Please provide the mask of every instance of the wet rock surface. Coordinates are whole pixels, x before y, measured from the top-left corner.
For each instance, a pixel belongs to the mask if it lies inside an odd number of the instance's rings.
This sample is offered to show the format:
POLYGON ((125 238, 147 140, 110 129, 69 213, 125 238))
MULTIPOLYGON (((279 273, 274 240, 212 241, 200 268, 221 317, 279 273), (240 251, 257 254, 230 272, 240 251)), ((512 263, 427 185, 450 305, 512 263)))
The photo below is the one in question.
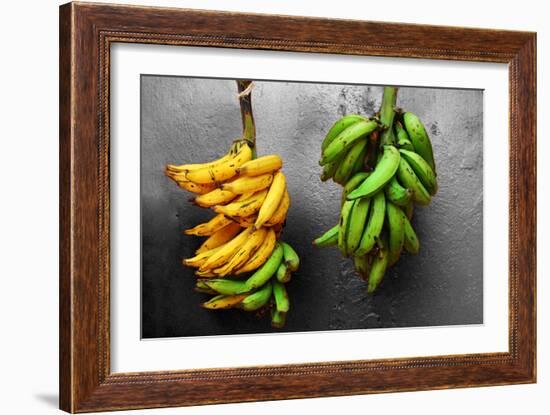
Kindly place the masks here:
MULTIPOLYGON (((374 86, 320 84, 281 82, 256 82, 253 92, 253 104, 258 136, 258 155, 276 153, 282 156, 292 202, 283 238, 301 254, 302 266, 287 286, 292 302, 284 332, 474 324, 483 323, 483 96, 482 91, 403 87, 398 92, 398 106, 418 114, 432 137, 440 190, 429 206, 415 208, 413 224, 422 243, 418 256, 405 255, 390 269, 375 295, 367 295, 365 283, 355 274, 351 260, 342 258, 336 248, 314 248, 310 242, 338 221, 341 187, 333 182, 321 183, 318 163, 321 140, 334 121, 344 114, 354 112, 370 116, 379 108, 383 88, 374 86)), ((235 81, 170 77, 143 76, 141 81, 142 213, 142 332, 143 338, 275 332, 268 319, 237 310, 213 312, 198 307, 208 297, 193 291, 195 279, 192 269, 182 266, 181 258, 191 256, 200 243, 200 238, 183 235, 182 231, 210 218, 213 212, 189 204, 190 193, 181 190, 162 173, 165 163, 203 162, 221 156, 242 131, 235 81)))

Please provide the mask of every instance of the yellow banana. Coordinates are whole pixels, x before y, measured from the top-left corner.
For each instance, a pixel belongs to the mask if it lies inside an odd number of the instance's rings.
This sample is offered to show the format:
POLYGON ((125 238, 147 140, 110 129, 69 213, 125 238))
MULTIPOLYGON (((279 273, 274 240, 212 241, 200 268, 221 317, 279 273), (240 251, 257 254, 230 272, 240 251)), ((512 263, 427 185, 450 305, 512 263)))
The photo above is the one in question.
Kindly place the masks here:
POLYGON ((270 186, 273 180, 273 174, 265 174, 261 175, 252 177, 246 176, 240 177, 230 182, 222 184, 221 187, 222 190, 231 192, 235 194, 243 194, 252 192, 256 192, 264 189, 270 186))
POLYGON ((272 173, 278 170, 282 167, 282 160, 280 156, 276 155, 267 155, 247 162, 240 167, 237 171, 239 174, 249 176, 257 176, 268 173, 272 173))
POLYGON ((207 239, 203 243, 195 252, 197 255, 207 251, 218 247, 224 244, 233 238, 241 229, 240 225, 237 223, 230 223, 230 224, 214 233, 207 239))
POLYGON ((195 273, 196 276, 202 278, 209 278, 216 277, 217 275, 210 271, 203 271, 197 270, 195 273))
POLYGON ((273 216, 279 205, 283 197, 286 190, 286 179, 283 173, 279 171, 274 175, 273 182, 261 206, 254 227, 259 228, 273 216))
POLYGON ((231 296, 219 295, 214 297, 208 301, 202 304, 202 307, 209 309, 224 309, 231 308, 241 303, 243 299, 247 297, 248 294, 240 294, 238 295, 229 295, 231 296))
POLYGON ((225 244, 215 249, 217 250, 213 255, 209 256, 207 260, 203 262, 199 269, 201 271, 206 271, 215 269, 221 266, 231 259, 231 258, 250 236, 252 232, 251 229, 253 228, 249 228, 244 230, 239 234, 231 240, 225 244))
POLYGON ((178 186, 182 189, 187 191, 201 195, 209 192, 215 189, 216 188, 214 184, 199 184, 187 181, 177 181, 178 186))
POLYGON ((208 251, 203 252, 191 258, 184 259, 182 262, 185 265, 192 267, 200 268, 205 262, 217 252, 220 248, 218 247, 219 248, 214 248, 208 251))
POLYGON ((216 183, 225 182, 237 174, 236 170, 247 161, 251 160, 252 156, 252 151, 248 145, 244 144, 233 157, 218 164, 212 167, 205 167, 190 171, 186 173, 187 180, 197 183, 205 184, 210 183, 216 183))
POLYGON ((231 218, 233 220, 237 223, 242 227, 244 228, 248 228, 254 225, 257 216, 255 215, 250 215, 252 216, 244 217, 240 217, 236 216, 231 218))
POLYGON ((184 233, 188 235, 203 236, 210 236, 219 230, 232 223, 231 219, 227 218, 222 214, 218 214, 208 222, 200 224, 190 229, 185 230, 184 233))
POLYGON ((276 234, 273 228, 267 230, 265 238, 260 246, 256 251, 241 268, 236 268, 235 274, 237 275, 255 270, 265 263, 268 258, 269 258, 275 247, 277 238, 276 234))
POLYGON ((248 261, 248 260, 262 244, 267 234, 267 230, 264 228, 260 228, 252 233, 245 242, 233 256, 228 263, 220 268, 213 270, 214 273, 220 276, 225 276, 231 273, 235 269, 240 267, 248 261))
POLYGON ((264 226, 273 226, 284 222, 286 218, 288 210, 290 206, 290 198, 289 194, 286 189, 281 201, 274 214, 265 222, 264 226))
POLYGON ((166 173, 185 173, 193 170, 197 170, 201 168, 212 167, 216 165, 224 162, 232 158, 235 154, 241 147, 245 143, 241 140, 234 143, 228 153, 218 159, 208 162, 204 163, 188 164, 176 165, 170 164, 166 165, 166 173))
POLYGON ((213 211, 232 217, 246 217, 255 214, 261 208, 268 193, 267 188, 261 191, 256 193, 251 197, 247 199, 234 202, 224 206, 215 206, 213 211))
POLYGON ((199 206, 208 208, 217 205, 222 205, 228 203, 233 200, 237 195, 229 191, 218 188, 213 190, 208 193, 198 196, 194 199, 194 203, 199 206))

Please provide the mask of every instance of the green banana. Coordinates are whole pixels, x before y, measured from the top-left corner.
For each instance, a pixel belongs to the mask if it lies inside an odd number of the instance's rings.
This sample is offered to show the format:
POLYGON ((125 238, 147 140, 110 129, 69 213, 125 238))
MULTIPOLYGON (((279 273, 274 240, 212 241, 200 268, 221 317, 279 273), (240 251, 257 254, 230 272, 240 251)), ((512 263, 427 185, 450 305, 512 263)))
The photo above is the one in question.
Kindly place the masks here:
POLYGON ((399 150, 401 154, 409 164, 426 189, 432 196, 436 194, 438 189, 437 181, 435 173, 430 166, 421 156, 414 152, 406 150, 399 150))
POLYGON ((356 199, 362 197, 367 197, 371 196, 383 188, 386 183, 393 177, 398 168, 400 160, 400 153, 393 145, 387 145, 383 147, 383 153, 373 172, 366 178, 360 186, 347 195, 347 199, 350 200, 356 199))
POLYGON ((244 281, 225 279, 212 279, 208 280, 203 281, 205 285, 213 290, 217 293, 225 295, 232 295, 244 293, 249 290, 244 281))
POLYGON ((403 211, 404 234, 404 249, 408 252, 412 254, 418 254, 420 247, 419 240, 412 225, 403 211))
POLYGON ((257 310, 267 304, 271 296, 272 292, 272 286, 271 282, 267 282, 262 288, 247 296, 242 301, 238 306, 246 311, 253 311, 257 310))
POLYGON ((337 245, 338 241, 339 225, 336 225, 327 231, 322 235, 313 241, 313 244, 318 247, 324 247, 337 245))
POLYGON ((361 184, 370 174, 369 172, 359 172, 355 174, 354 174, 347 182, 344 187, 342 194, 342 204, 346 201, 347 197, 347 195, 361 184))
POLYGON ((359 274, 363 280, 368 281, 368 279, 372 263, 372 259, 370 255, 366 254, 368 255, 359 256, 355 256, 353 257, 354 261, 354 265, 356 270, 359 274))
POLYGON ((383 237, 380 241, 381 247, 377 255, 375 256, 370 270, 368 282, 368 288, 367 290, 369 294, 374 292, 381 282, 388 266, 387 238, 383 237))
POLYGON ((342 207, 341 210, 339 226, 340 229, 338 237, 338 246, 343 256, 348 256, 347 243, 347 235, 349 226, 350 218, 350 214, 356 201, 355 200, 351 201, 346 201, 342 207))
POLYGON ((367 220, 371 198, 361 198, 363 199, 358 199, 354 205, 350 215, 349 225, 346 238, 347 238, 346 245, 347 251, 349 254, 353 254, 359 246, 367 220))
POLYGON ((402 206, 406 206, 412 199, 412 190, 405 188, 399 183, 394 175, 388 184, 384 188, 387 200, 397 205, 402 206))
POLYGON ((427 162, 434 172, 436 172, 435 161, 434 161, 432 145, 424 126, 417 115, 407 111, 403 116, 404 125, 412 143, 415 151, 417 153, 427 162))
POLYGON ((280 312, 275 309, 272 309, 272 317, 271 324, 273 328, 281 328, 285 325, 286 321, 286 313, 280 312))
POLYGON ((350 177, 357 162, 361 157, 362 154, 364 158, 364 150, 367 145, 367 137, 363 137, 355 142, 351 147, 340 163, 333 177, 335 182, 344 185, 350 177))
POLYGON ((290 307, 288 294, 286 289, 284 285, 277 281, 272 282, 273 288, 273 296, 275 300, 276 310, 280 312, 287 313, 290 307))
POLYGON ((364 171, 366 167, 366 160, 368 152, 369 140, 367 137, 365 140, 365 146, 364 146, 362 151, 359 156, 358 156, 354 165, 352 169, 352 173, 348 176, 348 179, 358 172, 364 171))
POLYGON ((339 158, 340 154, 349 149, 360 138, 369 134, 378 127, 378 123, 374 120, 362 120, 348 127, 343 131, 323 150, 320 164, 324 165, 339 158))
POLYGON ((276 280, 282 283, 286 283, 290 281, 291 277, 291 273, 286 264, 283 260, 277 269, 276 274, 276 280))
POLYGON ((282 242, 283 252, 283 259, 288 269, 292 272, 294 272, 298 270, 300 263, 300 259, 296 251, 286 242, 282 242))
POLYGON ((394 125, 395 127, 396 143, 398 148, 402 148, 407 150, 414 151, 414 148, 412 143, 409 138, 408 134, 399 121, 396 121, 394 125))
POLYGON ((389 201, 386 205, 387 221, 389 234, 387 247, 388 253, 388 265, 390 266, 396 263, 400 257, 404 242, 404 215, 400 208, 389 201))
POLYGON ((401 158, 399 164, 397 172, 397 176, 400 182, 406 187, 413 191, 413 200, 417 203, 421 205, 427 205, 431 202, 431 198, 426 188, 422 184, 408 163, 404 158, 401 158))
POLYGON ((246 281, 246 285, 250 291, 263 285, 276 273, 278 268, 282 261, 283 257, 283 246, 278 242, 271 255, 268 259, 259 269, 255 271, 253 275, 249 277, 246 281))
POLYGON ((412 200, 409 203, 403 207, 403 210, 406 216, 409 221, 412 220, 413 215, 414 211, 414 204, 412 200))
POLYGON ((386 206, 385 208, 386 202, 384 192, 379 192, 373 197, 368 220, 359 245, 354 254, 357 256, 361 256, 365 255, 372 250, 378 239, 383 227, 385 216, 386 206))
POLYGON ((195 291, 201 293, 215 295, 220 294, 216 291, 207 286, 203 280, 197 280, 196 283, 195 287, 195 291))
POLYGON ((359 121, 367 119, 366 118, 356 114, 348 114, 335 122, 328 132, 321 145, 321 149, 324 151, 329 144, 344 130, 351 125, 359 121))
POLYGON ((322 181, 326 181, 333 177, 339 166, 340 159, 330 163, 324 164, 323 169, 320 177, 322 181))

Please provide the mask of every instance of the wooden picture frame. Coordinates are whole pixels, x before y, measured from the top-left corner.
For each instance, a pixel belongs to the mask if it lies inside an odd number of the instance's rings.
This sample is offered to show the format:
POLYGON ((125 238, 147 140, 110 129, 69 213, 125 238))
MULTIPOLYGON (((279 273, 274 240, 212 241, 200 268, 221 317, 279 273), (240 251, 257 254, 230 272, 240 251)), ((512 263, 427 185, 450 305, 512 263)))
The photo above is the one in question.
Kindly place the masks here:
POLYGON ((60 408, 69 412, 83 412, 328 396, 526 383, 536 381, 536 34, 524 32, 311 18, 98 4, 70 3, 60 7, 60 408), (109 90, 110 46, 117 42, 287 51, 504 63, 509 65, 510 148, 509 229, 509 352, 375 360, 293 364, 276 366, 135 373, 110 373, 109 298, 109 231, 109 90))

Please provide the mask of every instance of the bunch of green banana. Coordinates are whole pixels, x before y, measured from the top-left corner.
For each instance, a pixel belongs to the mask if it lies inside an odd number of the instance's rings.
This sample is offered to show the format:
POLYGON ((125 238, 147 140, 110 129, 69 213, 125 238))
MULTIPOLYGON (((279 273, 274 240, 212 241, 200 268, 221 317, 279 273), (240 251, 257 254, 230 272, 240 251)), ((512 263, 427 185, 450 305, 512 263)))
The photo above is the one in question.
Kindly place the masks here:
POLYGON ((331 177, 343 186, 341 211, 339 223, 312 242, 318 247, 337 246, 344 256, 353 258, 355 269, 367 283, 369 293, 374 292, 381 282, 387 269, 397 262, 403 250, 416 255, 419 250, 419 241, 411 223, 414 204, 427 206, 438 189, 435 166, 431 142, 424 126, 414 113, 395 111, 397 88, 385 87, 378 119, 370 119, 354 114, 344 116, 333 125, 323 141, 320 163, 323 167, 321 181, 331 177))

